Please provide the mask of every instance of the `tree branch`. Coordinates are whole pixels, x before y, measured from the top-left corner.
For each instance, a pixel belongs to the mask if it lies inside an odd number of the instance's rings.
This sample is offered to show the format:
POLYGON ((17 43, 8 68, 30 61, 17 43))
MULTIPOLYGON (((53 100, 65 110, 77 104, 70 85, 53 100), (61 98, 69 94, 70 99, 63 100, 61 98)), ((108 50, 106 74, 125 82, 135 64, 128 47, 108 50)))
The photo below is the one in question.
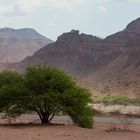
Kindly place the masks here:
POLYGON ((52 116, 48 121, 50 122, 54 117, 54 112, 52 116))

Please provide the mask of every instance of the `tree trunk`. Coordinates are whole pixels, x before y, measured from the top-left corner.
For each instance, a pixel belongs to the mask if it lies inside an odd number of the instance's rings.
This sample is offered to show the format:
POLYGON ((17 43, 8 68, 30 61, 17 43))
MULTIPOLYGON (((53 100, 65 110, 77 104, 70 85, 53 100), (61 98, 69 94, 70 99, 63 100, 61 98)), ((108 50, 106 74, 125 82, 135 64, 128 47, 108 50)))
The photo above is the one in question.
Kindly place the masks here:
POLYGON ((42 124, 46 124, 49 123, 49 114, 47 113, 41 113, 40 117, 41 121, 42 124))
POLYGON ((37 111, 37 115, 38 114, 42 124, 47 124, 48 123, 53 119, 54 115, 53 113, 51 116, 51 113, 45 112, 41 112, 37 111))
POLYGON ((49 122, 50 121, 46 118, 41 118, 41 123, 44 124, 48 124, 49 122))

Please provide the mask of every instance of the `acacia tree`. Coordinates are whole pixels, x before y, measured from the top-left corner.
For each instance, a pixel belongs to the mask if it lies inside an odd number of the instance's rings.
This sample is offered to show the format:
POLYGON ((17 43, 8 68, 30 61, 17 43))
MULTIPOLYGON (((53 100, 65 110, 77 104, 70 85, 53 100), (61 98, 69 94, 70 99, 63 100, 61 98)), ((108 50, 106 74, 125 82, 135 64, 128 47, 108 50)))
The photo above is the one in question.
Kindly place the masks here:
POLYGON ((62 112, 68 114, 72 119, 75 123, 84 127, 92 127, 93 114, 92 109, 87 105, 92 102, 91 94, 90 93, 87 89, 81 88, 67 75, 64 72, 54 68, 36 67, 31 67, 26 70, 24 77, 26 90, 25 102, 26 100, 26 106, 29 110, 34 111, 38 114, 40 118, 42 123, 48 123, 51 121, 55 114, 62 112))
MULTIPOLYGON (((32 111, 36 112, 39 116, 41 121, 41 123, 48 123, 52 120, 55 115, 59 113, 63 113, 69 115, 73 121, 75 123, 82 127, 92 128, 93 122, 93 111, 89 106, 89 105, 92 101, 91 95, 89 91, 87 89, 79 87, 71 78, 62 71, 59 70, 54 68, 48 68, 36 66, 37 67, 29 67, 25 72, 23 75, 15 74, 14 78, 11 78, 12 81, 8 84, 3 84, 4 88, 0 88, 0 101, 3 101, 0 105, 3 109, 8 108, 8 110, 12 107, 14 111, 12 112, 11 110, 10 114, 14 114, 16 109, 16 111, 19 111, 20 109, 20 113, 28 111, 32 111), (16 79, 18 80, 13 80, 16 79)), ((10 75, 7 81, 5 82, 9 81, 9 80, 11 76, 10 75)), ((14 73, 11 74, 14 75, 14 73)))

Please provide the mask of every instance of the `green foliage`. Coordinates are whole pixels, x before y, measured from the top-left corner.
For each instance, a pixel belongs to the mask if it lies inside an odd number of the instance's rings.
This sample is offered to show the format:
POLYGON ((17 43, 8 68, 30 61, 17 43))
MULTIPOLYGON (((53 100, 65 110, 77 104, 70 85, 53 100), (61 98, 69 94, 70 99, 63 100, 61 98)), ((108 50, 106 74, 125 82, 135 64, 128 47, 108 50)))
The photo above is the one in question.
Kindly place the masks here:
POLYGON ((92 128, 93 122, 93 112, 92 108, 90 108, 89 104, 92 103, 92 100, 90 92, 87 89, 79 87, 71 78, 62 71, 59 70, 54 68, 48 68, 36 66, 37 67, 29 67, 22 76, 16 73, 12 72, 4 72, 0 73, 0 104, 1 112, 5 113, 5 116, 11 117, 15 117, 27 111, 32 111, 36 112, 39 116, 42 123, 49 123, 55 115, 60 113, 68 114, 77 125, 82 127, 91 128, 92 128))
POLYGON ((93 114, 95 115, 99 115, 103 114, 103 112, 94 108, 93 109, 93 114))
POLYGON ((94 98, 94 103, 102 103, 106 105, 117 105, 115 104, 122 105, 135 105, 139 106, 140 104, 140 98, 130 99, 129 97, 125 96, 107 96, 103 97, 100 97, 94 98))
POLYGON ((128 100, 128 97, 122 96, 104 96, 106 97, 101 97, 100 99, 100 97, 95 99, 94 102, 95 103, 102 103, 106 105, 110 105, 111 103, 111 105, 120 104, 126 104, 128 100))
POLYGON ((20 100, 21 96, 19 95, 23 95, 20 93, 23 93, 23 81, 22 76, 14 72, 8 72, 4 71, 6 72, 1 72, 0 75, 0 110, 2 113, 1 118, 7 120, 9 124, 10 123, 13 121, 24 112, 22 108, 20 106, 19 98, 20 100))
POLYGON ((23 81, 22 76, 14 72, 8 72, 4 71, 6 72, 1 72, 0 75, 0 109, 1 113, 3 110, 5 113, 6 114, 10 114, 7 112, 12 112, 12 110, 14 114, 15 112, 15 110, 19 110, 16 105, 19 101, 20 94, 18 93, 23 93, 23 81))
POLYGON ((7 85, 11 85, 16 83, 16 84, 21 81, 21 77, 18 73, 14 72, 6 71, 4 71, 0 73, 0 88, 7 85))
POLYGON ((72 108, 72 109, 69 113, 70 116, 75 123, 79 125, 78 126, 86 128, 92 128, 93 126, 93 110, 89 107, 85 107, 87 108, 82 109, 84 108, 75 108, 77 109, 72 108))
POLYGON ((92 128, 93 124, 93 109, 90 107, 89 103, 92 103, 92 98, 90 92, 86 89, 78 87, 74 87, 73 89, 68 90, 65 94, 64 98, 63 99, 64 102, 63 102, 66 112, 68 112, 69 115, 75 123, 77 123, 79 126, 88 128, 92 128))
MULTIPOLYGON (((89 91, 76 85, 76 83, 68 76, 62 71, 58 71, 60 70, 54 68, 50 68, 46 69, 45 67, 32 67, 28 68, 25 74, 25 82, 28 95, 27 96, 29 102, 25 103, 28 104, 28 108, 33 111, 36 111, 39 115, 42 122, 43 123, 48 122, 52 119, 54 115, 59 113, 60 112, 66 113, 70 115, 75 122, 79 125, 80 126, 86 127, 85 122, 80 121, 80 120, 83 116, 83 120, 86 119, 88 123, 88 112, 81 113, 85 110, 85 111, 90 109, 87 106, 89 105, 87 104, 92 102, 91 95, 89 91), (75 121, 75 118, 72 117, 77 115, 79 117, 76 117, 77 120, 75 121)), ((91 123, 90 125, 92 125, 92 120, 91 123)), ((89 115, 92 116, 93 118, 93 115, 89 115)))
POLYGON ((135 106, 140 106, 140 98, 136 98, 134 99, 130 99, 130 104, 137 105, 135 106))

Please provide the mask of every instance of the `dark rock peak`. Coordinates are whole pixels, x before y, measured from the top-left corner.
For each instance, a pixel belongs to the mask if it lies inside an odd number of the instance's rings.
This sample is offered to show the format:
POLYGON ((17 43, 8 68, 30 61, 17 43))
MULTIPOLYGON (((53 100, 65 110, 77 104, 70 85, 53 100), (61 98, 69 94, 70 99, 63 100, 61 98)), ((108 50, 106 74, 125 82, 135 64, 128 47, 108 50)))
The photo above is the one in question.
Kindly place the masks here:
POLYGON ((140 33, 140 18, 137 18, 137 19, 133 21, 127 25, 126 30, 135 30, 133 31, 137 32, 139 31, 140 33))
POLYGON ((75 34, 79 34, 79 30, 71 30, 71 32, 69 33, 75 34))
POLYGON ((70 32, 64 33, 58 37, 56 43, 66 42, 69 41, 67 42, 72 41, 80 42, 78 41, 82 42, 95 41, 99 41, 103 40, 95 36, 89 35, 82 33, 80 35, 79 30, 73 30, 70 32))
POLYGON ((79 36, 79 31, 77 30, 73 30, 70 32, 64 33, 57 38, 57 41, 61 41, 67 39, 72 39, 79 36))

